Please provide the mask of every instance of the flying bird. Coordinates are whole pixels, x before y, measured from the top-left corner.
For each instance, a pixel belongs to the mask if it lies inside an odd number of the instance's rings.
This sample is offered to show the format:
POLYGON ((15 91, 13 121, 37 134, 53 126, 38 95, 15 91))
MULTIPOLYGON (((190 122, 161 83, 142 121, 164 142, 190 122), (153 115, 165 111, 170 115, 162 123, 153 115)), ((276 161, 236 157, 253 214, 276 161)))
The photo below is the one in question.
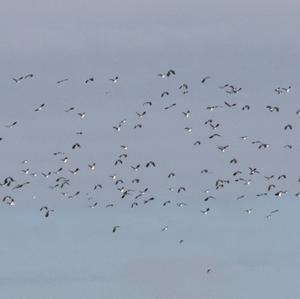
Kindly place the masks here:
POLYGON ((117 82, 119 78, 120 77, 116 76, 112 78, 110 78, 108 79, 114 83, 118 83, 117 82))
POLYGON ((205 76, 201 81, 201 83, 205 83, 208 79, 212 79, 211 78, 210 76, 205 76))
POLYGON ((86 84, 90 82, 93 82, 95 80, 93 79, 95 78, 91 77, 85 80, 85 82, 86 84))
POLYGON ((42 108, 46 105, 44 103, 42 104, 33 111, 37 111, 35 112, 42 110, 42 108))
POLYGON ((15 126, 17 123, 17 121, 14 121, 14 122, 8 125, 6 125, 7 128, 11 128, 15 126))

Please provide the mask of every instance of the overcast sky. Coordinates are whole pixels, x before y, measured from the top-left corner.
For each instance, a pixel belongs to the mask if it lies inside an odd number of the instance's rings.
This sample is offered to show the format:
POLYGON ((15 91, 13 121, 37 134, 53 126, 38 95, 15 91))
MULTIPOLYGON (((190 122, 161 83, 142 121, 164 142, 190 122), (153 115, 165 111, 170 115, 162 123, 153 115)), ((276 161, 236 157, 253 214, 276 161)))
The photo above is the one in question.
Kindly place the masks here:
POLYGON ((0 297, 13 299, 52 298, 147 298, 163 299, 200 298, 295 298, 300 295, 298 285, 300 254, 298 209, 300 204, 295 194, 300 191, 297 163, 300 150, 298 104, 299 52, 299 2, 287 1, 175 1, 96 1, 29 1, 2 1, 0 13, 0 94, 1 98, 0 141, 1 160, 0 181, 11 175, 16 181, 11 187, 1 186, 1 197, 9 195, 15 199, 15 207, 1 201, 0 297), (114 174, 123 179, 134 195, 120 201, 120 193, 109 176, 114 174), (49 188, 59 175, 71 179, 70 185, 61 190, 49 188), (243 88, 240 93, 230 96, 218 87, 227 83, 243 88), (251 184, 235 183, 232 173, 240 169, 246 179, 251 179, 251 184), (118 167, 113 164, 124 151, 119 145, 128 145, 128 157, 118 167), (138 207, 130 208, 135 195, 147 187, 149 191, 138 202, 138 207), (230 179, 230 185, 215 191, 215 180, 230 179), (270 144, 270 149, 260 150, 250 142, 257 140, 270 144), (162 80, 156 75, 174 68, 176 75, 162 80), (39 210, 44 204, 55 211, 46 219, 39 210), (292 86, 291 91, 278 96, 273 91, 278 87, 292 86), (221 127, 215 131, 203 123, 210 118, 221 127), (277 185, 267 196, 257 197, 273 182, 277 185), (61 191, 71 194, 80 191, 80 196, 73 200, 64 198, 61 191), (189 85, 189 93, 184 96, 178 88, 183 82, 189 85), (16 83, 12 79, 31 73, 35 76, 16 83), (279 200, 273 193, 280 190, 288 190, 288 194, 279 200), (267 111, 266 105, 280 106, 280 113, 267 111), (13 185, 30 181, 22 190, 12 190, 13 185), (248 167, 257 167, 259 174, 250 177, 248 167), (22 173, 26 168, 39 174, 35 177, 22 173), (223 106, 210 113, 205 107, 215 105, 223 106), (156 168, 144 167, 150 159, 156 162, 156 168), (142 181, 138 186, 130 183, 136 176, 142 181), (223 153, 216 148, 229 144, 229 149, 223 153), (208 139, 212 133, 220 133, 220 139, 208 139), (141 163, 141 169, 135 172, 129 167, 141 163), (112 129, 125 119, 120 132, 112 129), (93 186, 100 182, 104 189, 94 191, 93 186), (191 118, 185 118, 181 112, 191 110, 191 118), (166 99, 160 96, 165 89, 171 93, 166 99), (70 147, 78 141, 82 148, 74 150, 70 147), (229 108, 223 102, 237 103, 237 107, 229 108), (94 161, 97 165, 94 172, 87 167, 94 161), (287 180, 276 180, 280 174, 287 174, 287 180), (177 175, 170 180, 166 177, 173 170, 177 175), (185 186, 186 192, 176 193, 179 186, 185 186), (279 209, 270 219, 265 218, 271 211, 279 209), (205 215, 199 211, 209 207, 211 212, 205 215), (292 124, 293 130, 283 130, 287 123, 292 124), (235 157, 239 165, 232 165, 228 162, 235 157), (144 111, 146 115, 141 120, 136 113, 144 111), (74 177, 70 172, 78 167, 80 171, 74 177), (146 204, 142 201, 154 196, 155 200, 146 204), (65 169, 58 175, 52 174, 60 167, 65 169), (98 202, 97 208, 91 210, 88 205, 98 202), (40 112, 33 111, 42 104, 46 105, 40 112), (275 180, 267 181, 264 177, 272 174, 275 180), (205 203, 204 198, 209 195, 216 197, 205 203), (108 79, 119 76, 116 85, 108 79), (65 165, 61 160, 65 155, 70 159, 65 165), (240 110, 246 104, 252 108, 248 111, 240 110), (245 143, 239 137, 245 135, 250 137, 245 143), (17 125, 10 129, 5 127, 15 121, 17 125), (111 233, 114 225, 120 226, 116 233, 111 233), (201 80, 207 75, 211 77, 202 85, 201 80), (152 106, 143 106, 144 101, 152 101, 152 106), (188 204, 181 209, 176 204, 181 202, 188 204), (192 146, 196 140, 202 141, 200 146, 192 146), (92 77, 95 81, 84 84, 85 80, 92 77), (83 120, 79 116, 80 111, 87 114, 83 120), (144 126, 140 129, 132 129, 138 123, 144 126), (190 134, 185 131, 186 126, 193 128, 190 134), (66 78, 70 79, 62 84, 55 83, 66 78), (177 105, 167 110, 163 109, 173 103, 177 105), (48 178, 42 176, 49 171, 53 172, 48 178), (283 147, 292 143, 292 151, 283 147), (251 214, 244 213, 246 209, 254 209, 251 214), (58 151, 65 152, 60 156, 53 156, 58 151), (208 169, 208 175, 201 173, 202 169, 208 169), (113 202, 114 208, 104 208, 113 202), (73 106, 75 111, 64 112, 73 106), (207 189, 211 190, 209 194, 202 193, 207 189), (162 206, 169 199, 171 204, 162 206), (27 158, 28 164, 20 163, 27 158))

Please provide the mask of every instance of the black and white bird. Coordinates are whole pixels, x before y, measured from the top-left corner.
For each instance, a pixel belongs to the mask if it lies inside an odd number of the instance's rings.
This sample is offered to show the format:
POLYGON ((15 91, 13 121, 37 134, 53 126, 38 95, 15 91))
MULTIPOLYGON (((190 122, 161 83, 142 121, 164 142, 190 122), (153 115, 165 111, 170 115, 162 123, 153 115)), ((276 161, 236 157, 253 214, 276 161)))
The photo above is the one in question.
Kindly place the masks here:
POLYGON ((64 79, 59 80, 55 83, 60 84, 69 80, 68 78, 64 78, 64 79))
POLYGON ((121 227, 118 225, 117 225, 113 227, 112 231, 114 234, 117 230, 118 229, 121 227))
POLYGON ((89 78, 84 81, 86 84, 90 82, 93 82, 95 80, 93 79, 95 78, 91 77, 89 78))
POLYGON ((40 111, 42 110, 42 109, 45 105, 44 103, 42 104, 33 111, 37 111, 35 112, 40 111))
POLYGON ((201 81, 201 83, 205 83, 208 79, 212 79, 211 78, 210 76, 205 76, 201 81))
POLYGON ((14 121, 14 122, 8 125, 6 125, 7 128, 11 128, 15 126, 17 123, 17 121, 14 121))
POLYGON ((117 83, 119 78, 120 77, 116 76, 112 78, 110 78, 108 79, 114 83, 117 83))
POLYGON ((44 206, 40 208, 40 211, 43 212, 44 210, 44 217, 47 217, 45 218, 49 217, 50 213, 54 212, 54 210, 52 209, 50 209, 46 206, 44 206))

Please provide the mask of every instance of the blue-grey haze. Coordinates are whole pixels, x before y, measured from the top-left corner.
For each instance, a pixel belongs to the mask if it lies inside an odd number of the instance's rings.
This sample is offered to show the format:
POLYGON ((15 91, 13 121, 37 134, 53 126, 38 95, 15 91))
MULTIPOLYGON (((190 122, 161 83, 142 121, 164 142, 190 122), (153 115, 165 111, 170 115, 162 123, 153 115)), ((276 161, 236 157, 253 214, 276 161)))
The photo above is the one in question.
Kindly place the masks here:
POLYGON ((0 18, 0 94, 1 98, 0 141, 1 160, 0 181, 10 175, 19 183, 29 180, 30 184, 19 190, 1 186, 1 198, 11 194, 17 205, 11 206, 1 202, 0 215, 1 238, 0 257, 0 298, 18 299, 87 298, 152 298, 176 299, 221 298, 297 298, 300 294, 298 279, 300 273, 299 200, 294 194, 300 191, 298 161, 300 148, 298 107, 299 66, 299 3, 295 1, 207 1, 136 1, 57 0, 51 1, 1 1, 0 18), (62 166, 64 175, 71 179, 71 185, 64 190, 70 194, 80 190, 80 196, 72 201, 47 186, 55 184, 55 174, 45 179, 40 173, 56 170, 62 166), (109 176, 115 174, 124 179, 125 185, 138 191, 148 187, 150 191, 139 200, 139 207, 129 208, 134 198, 120 199, 120 193, 109 176), (256 197, 269 185, 264 176, 275 174, 276 189, 264 197, 256 197), (218 87, 228 82, 243 89, 231 97, 218 87), (251 184, 235 183, 232 172, 241 169, 244 177, 252 180, 251 184), (128 157, 121 166, 113 163, 123 151, 121 144, 128 145, 128 157), (216 191, 214 184, 218 178, 230 179, 230 184, 216 191), (163 80, 156 75, 171 68, 177 75, 163 80), (57 151, 64 151, 70 160, 65 164, 52 154, 57 151), (210 118, 221 124, 215 132, 203 123, 210 118), (55 210, 47 219, 39 210, 44 204, 55 210), (274 88, 290 86, 292 91, 279 96, 274 93, 274 88), (271 145, 268 149, 258 150, 258 146, 250 143, 256 139, 271 145), (11 78, 33 73, 35 77, 15 83, 11 78), (189 84, 189 93, 185 95, 177 88, 182 83, 189 84), (277 190, 289 190, 288 195, 278 198, 273 195, 277 190), (266 105, 280 106, 280 113, 267 111, 266 105), (20 172, 28 167, 39 176, 33 177, 20 172), (256 167, 261 173, 250 177, 248 167, 256 167), (229 149, 222 154, 215 146, 230 144, 229 149), (156 168, 144 168, 149 159, 156 161, 156 168), (127 120, 118 133, 113 128, 123 119, 127 120), (162 99, 160 95, 163 90, 170 90, 170 96, 162 99), (137 176, 142 182, 136 186, 129 182, 137 176), (216 132, 223 137, 211 140, 207 137, 216 132), (191 118, 185 118, 181 112, 191 109, 191 118), (235 108, 227 108, 223 101, 238 104, 235 108), (142 169, 135 172, 129 167, 139 163, 142 169), (185 186, 187 191, 177 195, 178 186, 185 186), (103 189, 94 191, 92 186, 101 182, 103 189), (206 106, 222 105, 211 113, 206 106), (204 202, 206 195, 214 195, 217 199, 204 202), (75 142, 82 144, 79 150, 70 149, 75 142), (274 209, 280 210, 269 219, 265 217, 274 209), (204 85, 199 82, 207 75, 212 76, 204 85), (33 111, 42 103, 47 104, 40 112, 33 111), (92 172, 87 166, 96 161, 96 169, 92 172), (277 180, 277 176, 287 173, 287 180, 277 180), (294 129, 289 131, 282 128, 290 122, 294 129), (108 80, 117 75, 120 80, 115 84, 108 80), (233 157, 237 157, 238 165, 228 164, 233 157), (148 111, 142 120, 135 113, 148 111), (200 213, 208 207, 212 210, 207 216, 200 213), (154 103, 150 108, 141 104, 150 100, 154 103), (81 168, 74 177, 68 170, 81 168), (177 174, 173 179, 166 178, 172 170, 177 174), (95 210, 88 207, 94 201, 99 203, 95 210), (252 108, 248 111, 240 110, 245 103, 252 108), (132 129, 137 122, 143 124, 142 129, 132 129), (15 121, 19 122, 11 129, 4 127, 15 121), (86 112, 86 118, 80 119, 77 112, 86 112), (187 207, 178 208, 178 202, 187 202, 187 207), (162 109, 173 103, 178 105, 168 110, 162 109), (156 198, 153 202, 142 204, 152 196, 156 198), (163 208, 162 203, 171 199, 171 204, 163 208), (185 132, 184 127, 193 127, 192 133, 185 132), (238 137, 248 135, 250 140, 243 141, 238 137), (116 233, 111 233, 114 225, 120 226, 116 233), (65 78, 70 80, 58 85, 57 81, 65 78), (192 146, 196 140, 201 140, 201 146, 192 146), (200 173, 205 167, 210 171, 207 175, 200 173), (282 147, 292 143, 292 151, 282 147), (84 83, 90 77, 95 78, 94 82, 84 83), (76 109, 68 113, 63 110, 71 107, 76 109), (109 203, 114 203, 114 208, 104 208, 109 203), (253 213, 247 214, 244 210, 253 208, 253 213), (82 129, 83 136, 75 135, 82 129), (203 194, 208 187, 212 192, 203 194), (167 224, 169 230, 161 232, 167 224), (246 198, 237 200, 244 193, 246 198), (20 163, 27 158, 28 164, 20 163))

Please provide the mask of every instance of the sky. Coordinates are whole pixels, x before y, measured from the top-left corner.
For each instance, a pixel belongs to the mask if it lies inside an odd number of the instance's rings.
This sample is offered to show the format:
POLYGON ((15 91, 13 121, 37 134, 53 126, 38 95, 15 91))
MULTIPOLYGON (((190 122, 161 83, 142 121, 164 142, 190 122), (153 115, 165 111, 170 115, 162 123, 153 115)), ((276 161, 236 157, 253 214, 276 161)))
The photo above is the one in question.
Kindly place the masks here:
POLYGON ((299 224, 298 216, 299 200, 295 195, 300 189, 298 179, 300 175, 296 162, 300 148, 297 131, 299 127, 298 100, 299 40, 297 36, 299 3, 295 1, 175 1, 95 1, 2 1, 0 15, 0 82, 1 98, 0 141, 1 160, 0 181, 11 175, 17 182, 0 188, 0 198, 9 195, 15 199, 15 207, 1 201, 0 211, 1 243, 0 296, 13 299, 42 298, 82 298, 99 296, 110 299, 125 298, 243 298, 296 298, 299 294, 298 282, 300 257, 299 224), (115 174, 124 181, 124 187, 134 189, 124 200, 110 176, 115 174), (54 189, 49 188, 60 175, 70 179, 70 186, 54 189), (218 87, 228 83, 243 89, 237 94, 229 95, 218 87), (235 181, 232 173, 237 170, 243 171, 242 177, 252 180, 250 185, 235 181), (231 183, 216 191, 216 179, 228 179, 231 183), (164 79, 156 75, 174 69, 177 75, 164 79), (292 91, 276 96, 275 88, 289 86, 292 91), (203 123, 209 119, 221 125, 216 131, 203 123), (269 149, 258 150, 255 139, 271 145, 269 149), (44 205, 54 210, 48 218, 39 210, 44 205), (80 191, 80 195, 73 200, 63 196, 61 190, 71 194, 80 191), (114 165, 120 154, 129 152, 122 165, 114 165), (277 186, 266 196, 260 196, 271 182, 277 186), (32 73, 33 77, 15 83, 12 79, 32 73), (185 96, 178 88, 183 83, 188 84, 188 92, 185 96), (267 111, 267 105, 280 107, 280 113, 267 111), (273 196, 278 190, 288 190, 288 194, 282 197, 273 196), (16 191, 13 186, 27 181, 31 183, 16 191), (133 199, 144 188, 150 189, 139 199, 133 199), (257 167, 259 174, 249 175, 249 167, 257 167), (216 148, 221 145, 230 145, 224 154, 216 148), (28 168, 38 176, 26 175, 21 171, 28 168), (119 132, 112 128, 126 119, 119 132), (156 167, 144 167, 149 160, 155 161, 156 167), (205 107, 215 105, 222 106, 210 112, 205 107), (294 130, 283 130, 286 124, 292 124, 294 130), (228 163, 233 157, 238 160, 237 166, 228 163), (87 166, 93 162, 97 164, 94 172, 87 166), (177 174, 172 180, 167 177, 172 170, 177 174), (142 180, 137 186, 130 182, 135 178, 142 180), (186 119, 182 113, 189 110, 192 116, 186 119), (80 149, 71 149, 75 142, 80 142, 80 149), (136 173, 129 166, 142 165, 136 173), (268 181, 263 177, 272 174, 275 179, 268 181), (166 90, 171 93, 162 99, 161 93, 166 90), (180 186, 185 186, 186 192, 176 192, 180 186), (240 110, 246 104, 252 108, 248 111, 240 110), (53 172, 61 167, 65 168, 59 175, 53 172), (286 174, 288 179, 278 180, 280 174, 286 174), (70 79, 60 85, 55 82, 66 78, 70 79), (212 77, 204 83, 200 82, 206 75, 212 77), (211 211, 206 215, 200 212, 209 207, 211 211), (46 104, 41 111, 33 111, 42 104, 46 104), (237 105, 231 108, 226 106, 225 101, 237 105), (156 198, 145 205, 143 201, 152 197, 156 198), (284 148, 285 144, 293 144, 292 150, 284 148), (279 210, 268 219, 266 215, 275 210, 279 210), (222 136, 210 139, 212 133, 217 133, 222 136), (108 80, 118 75, 118 83, 108 80), (132 129, 138 123, 142 124, 142 129, 132 129), (77 176, 69 172, 79 167, 77 176), (146 116, 139 118, 136 113, 144 112, 146 116), (78 114, 85 112, 87 117, 81 119, 78 114), (111 229, 116 225, 120 226, 114 234, 111 229), (66 164, 60 160, 65 156, 69 158, 66 164), (192 144, 197 140, 201 141, 200 147, 192 144), (52 173, 47 179, 40 173, 52 173), (100 182, 102 189, 92 190, 100 182), (129 145, 126 152, 119 145, 129 145), (11 128, 5 127, 15 121, 16 125, 11 128), (175 102, 174 108, 163 109, 175 102), (93 82, 83 83, 89 78, 94 78, 93 82), (98 203, 94 209, 88 207, 93 203, 98 203), (53 156, 58 150, 65 154, 53 156), (130 208, 135 200, 139 206, 130 208), (151 100, 152 106, 142 104, 151 100), (193 128, 189 134, 184 128, 193 128), (245 142, 240 136, 249 136, 245 142), (210 195, 216 198, 204 201, 210 195), (64 112, 72 106, 74 111, 64 112))

